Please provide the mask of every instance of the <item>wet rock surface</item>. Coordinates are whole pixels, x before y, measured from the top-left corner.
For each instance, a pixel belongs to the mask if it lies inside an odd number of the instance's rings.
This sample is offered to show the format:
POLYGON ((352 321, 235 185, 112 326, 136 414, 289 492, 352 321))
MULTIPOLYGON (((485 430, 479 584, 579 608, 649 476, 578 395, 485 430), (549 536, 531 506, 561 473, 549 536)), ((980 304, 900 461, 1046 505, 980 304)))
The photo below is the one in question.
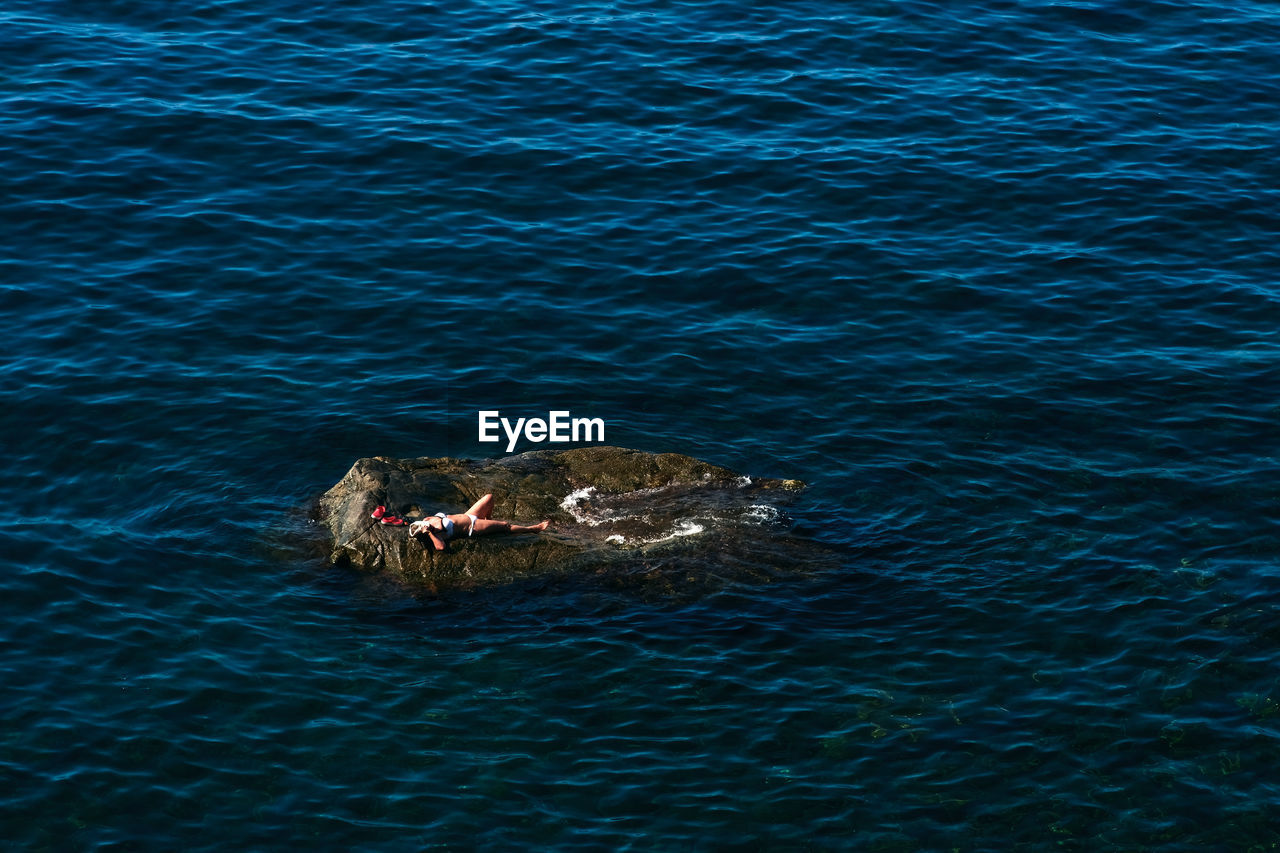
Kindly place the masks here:
POLYGON ((440 458, 396 459, 381 457, 359 459, 342 479, 319 499, 319 518, 331 533, 329 560, 369 571, 389 571, 437 590, 506 584, 521 579, 586 571, 617 576, 762 577, 824 557, 819 547, 790 535, 790 522, 782 509, 804 486, 796 480, 754 479, 682 454, 657 454, 615 447, 591 447, 560 451, 537 451, 491 460, 440 458), (439 512, 462 513, 487 492, 495 496, 492 517, 526 525, 550 519, 552 527, 544 533, 456 537, 445 552, 435 551, 425 539, 410 536, 407 526, 384 525, 370 516, 378 505, 409 521, 439 512))

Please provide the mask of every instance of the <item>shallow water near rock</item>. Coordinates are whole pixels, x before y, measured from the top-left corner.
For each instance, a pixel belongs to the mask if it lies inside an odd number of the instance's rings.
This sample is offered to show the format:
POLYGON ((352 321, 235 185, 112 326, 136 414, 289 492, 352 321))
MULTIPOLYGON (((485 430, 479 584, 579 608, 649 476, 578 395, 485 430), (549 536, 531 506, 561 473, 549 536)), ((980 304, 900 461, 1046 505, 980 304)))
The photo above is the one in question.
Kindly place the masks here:
MULTIPOLYGON (((928 4, 368 3, 79 4, 13 0, 0 13, 9 71, 1 77, 0 436, 7 511, 0 521, 1 837, 18 849, 332 849, 1251 850, 1279 844, 1280 669, 1277 213, 1278 20, 1271 5, 991 2, 956 8, 928 4), (627 572, 423 594, 388 575, 326 564, 308 505, 362 457, 505 459, 505 446, 478 442, 478 412, 602 419, 606 444, 688 455, 756 478, 800 478, 809 486, 780 522, 808 560, 684 558, 676 538, 627 572)), ((572 504, 584 525, 629 507, 584 494, 572 504)))

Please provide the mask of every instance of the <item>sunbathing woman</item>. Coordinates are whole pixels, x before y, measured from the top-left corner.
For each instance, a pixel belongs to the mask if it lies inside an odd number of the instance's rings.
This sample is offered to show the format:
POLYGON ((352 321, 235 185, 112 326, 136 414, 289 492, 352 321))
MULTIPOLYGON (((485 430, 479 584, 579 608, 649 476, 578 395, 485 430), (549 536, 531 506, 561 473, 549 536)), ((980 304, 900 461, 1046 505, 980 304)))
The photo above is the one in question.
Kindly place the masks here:
POLYGON ((425 536, 437 550, 444 551, 450 539, 461 536, 464 529, 467 536, 511 533, 526 533, 544 531, 549 525, 549 520, 533 525, 518 525, 511 522, 490 519, 494 500, 491 494, 486 494, 465 513, 452 515, 442 512, 411 524, 408 531, 412 537, 425 536))

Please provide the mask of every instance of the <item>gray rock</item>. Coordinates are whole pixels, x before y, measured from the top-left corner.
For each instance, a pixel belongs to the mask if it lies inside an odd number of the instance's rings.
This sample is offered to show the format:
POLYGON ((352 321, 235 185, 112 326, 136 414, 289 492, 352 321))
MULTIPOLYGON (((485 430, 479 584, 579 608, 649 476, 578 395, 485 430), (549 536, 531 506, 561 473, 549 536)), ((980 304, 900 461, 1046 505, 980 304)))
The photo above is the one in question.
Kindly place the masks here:
POLYGON ((656 454, 614 447, 592 447, 561 451, 536 451, 490 460, 443 458, 394 459, 382 457, 360 459, 320 500, 320 518, 332 534, 330 560, 372 571, 389 570, 438 590, 509 583, 522 578, 585 571, 651 575, 656 573, 768 576, 774 568, 793 566, 814 556, 816 547, 788 535, 789 525, 780 508, 804 486, 795 480, 755 480, 681 454, 656 454), (444 553, 409 535, 407 526, 385 526, 370 516, 379 504, 409 521, 441 511, 460 513, 486 493, 494 494, 493 518, 528 524, 549 518, 552 527, 545 533, 455 538, 444 553))

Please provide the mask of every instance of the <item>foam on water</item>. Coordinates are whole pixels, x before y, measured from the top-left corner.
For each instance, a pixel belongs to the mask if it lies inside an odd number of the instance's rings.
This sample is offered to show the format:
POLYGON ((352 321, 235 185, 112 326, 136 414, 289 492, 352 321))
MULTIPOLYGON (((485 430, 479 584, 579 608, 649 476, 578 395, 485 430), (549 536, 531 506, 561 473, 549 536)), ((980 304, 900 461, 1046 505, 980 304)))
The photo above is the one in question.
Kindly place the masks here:
MULTIPOLYGON (((592 486, 572 491, 561 503, 561 507, 571 514, 577 523, 594 528, 605 526, 612 530, 619 527, 631 529, 629 534, 615 532, 606 536, 605 541, 618 545, 634 547, 656 544, 705 532, 709 526, 717 530, 732 528, 742 521, 758 525, 777 521, 782 515, 776 507, 764 504, 753 505, 740 510, 716 510, 717 495, 714 490, 692 489, 692 500, 687 487, 658 487, 617 494, 602 495, 592 486), (654 516, 657 512, 671 516, 669 523, 654 516)), ((740 489, 750 484, 750 477, 737 478, 735 485, 740 489)))
POLYGON ((744 510, 741 517, 745 520, 762 525, 777 522, 781 517, 781 513, 777 507, 765 504, 759 504, 751 506, 744 510))
POLYGON ((574 491, 567 495, 561 503, 562 508, 573 516, 577 522, 597 527, 604 519, 590 513, 583 505, 595 491, 595 487, 589 486, 574 491))
POLYGON ((645 537, 627 537, 620 534, 612 534, 606 537, 606 541, 620 546, 641 546, 661 543, 688 536, 692 536, 702 533, 707 529, 701 524, 691 519, 680 519, 666 533, 645 537))

